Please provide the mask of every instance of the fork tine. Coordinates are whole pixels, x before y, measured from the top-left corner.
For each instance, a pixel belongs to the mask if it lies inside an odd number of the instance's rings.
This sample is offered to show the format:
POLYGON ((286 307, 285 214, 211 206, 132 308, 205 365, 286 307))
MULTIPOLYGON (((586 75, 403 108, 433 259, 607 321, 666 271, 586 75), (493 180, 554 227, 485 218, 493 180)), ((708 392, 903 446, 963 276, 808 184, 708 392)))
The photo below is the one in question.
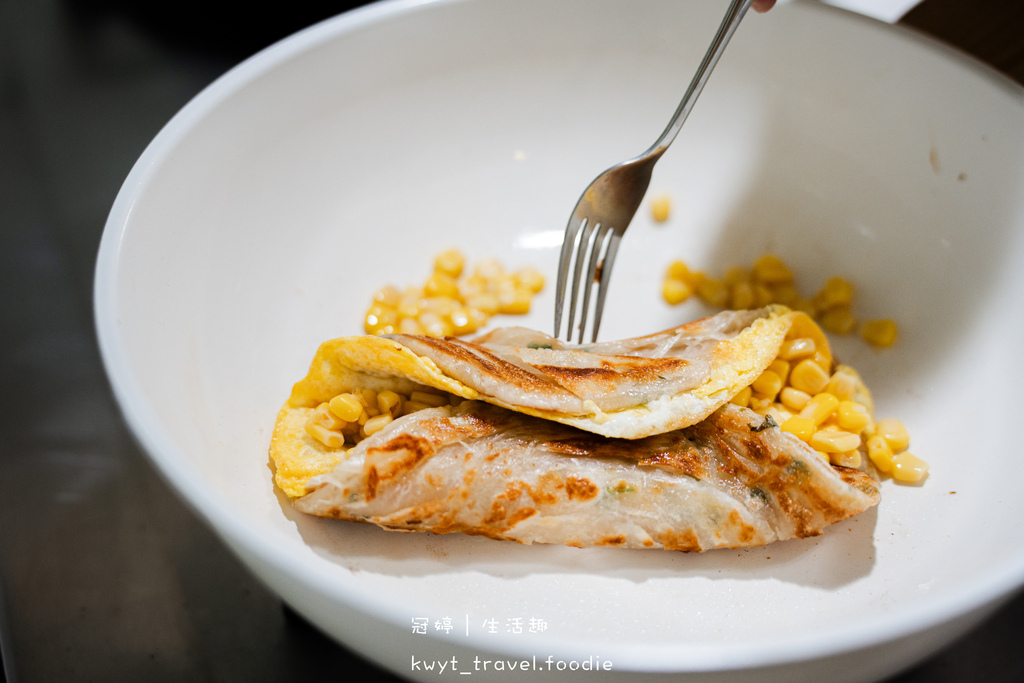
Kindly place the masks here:
POLYGON ((576 318, 577 305, 579 298, 581 277, 583 264, 590 247, 596 225, 587 218, 584 223, 575 257, 574 273, 571 291, 570 306, 566 332, 566 339, 571 342, 573 326, 576 318))
POLYGON ((592 338, 591 343, 596 342, 598 333, 600 327, 610 276, 621 238, 623 233, 616 231, 612 231, 601 267, 601 274, 596 305, 592 338))
MULTIPOLYGON (((558 337, 560 333, 562 317, 566 292, 566 285, 571 259, 571 254, 581 227, 586 219, 580 219, 573 215, 570 219, 563 240, 559 263, 555 296, 554 337, 558 337)), ((571 329, 572 321, 571 316, 567 326, 571 329)))
POLYGON ((589 260, 586 279, 583 286, 583 298, 579 328, 578 343, 583 343, 588 315, 591 293, 596 277, 597 268, 609 229, 608 225, 601 225, 595 234, 589 260))

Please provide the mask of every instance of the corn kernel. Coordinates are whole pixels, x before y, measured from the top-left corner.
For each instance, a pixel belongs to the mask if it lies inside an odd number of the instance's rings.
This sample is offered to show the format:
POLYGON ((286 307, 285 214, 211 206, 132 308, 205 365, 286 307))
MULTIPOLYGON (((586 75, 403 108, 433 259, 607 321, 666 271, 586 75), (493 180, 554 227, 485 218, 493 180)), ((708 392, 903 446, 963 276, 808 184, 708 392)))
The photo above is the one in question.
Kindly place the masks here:
POLYGON ((816 425, 820 425, 837 410, 839 403, 838 399, 833 395, 826 393, 815 394, 800 412, 800 417, 808 418, 816 425))
POLYGON ((459 292, 456 279, 446 273, 434 271, 427 279, 424 286, 424 294, 428 297, 444 297, 455 298, 459 296, 459 292))
POLYGON ((510 292, 502 292, 499 296, 499 313, 513 315, 524 315, 529 313, 531 306, 531 294, 528 290, 522 289, 514 289, 510 292))
POLYGON ((344 437, 341 433, 326 429, 322 426, 311 421, 307 421, 305 425, 305 431, 311 436, 329 448, 341 448, 344 444, 344 437))
POLYGON ((423 329, 425 334, 436 337, 442 337, 449 336, 453 333, 454 329, 450 322, 445 321, 439 314, 428 311, 420 314, 417 321, 423 329))
POLYGON ((545 279, 542 273, 534 267, 525 267, 513 272, 513 278, 517 287, 524 288, 533 294, 540 292, 543 288, 545 284, 545 279))
POLYGON ((368 310, 364 320, 364 328, 367 334, 386 334, 394 331, 394 327, 398 320, 398 313, 393 307, 378 303, 374 303, 368 310))
POLYGON ((744 268, 740 266, 731 266, 726 271, 723 278, 724 283, 731 288, 734 285, 740 282, 749 282, 750 279, 748 271, 744 268))
POLYGON ((782 284, 772 285, 769 290, 773 302, 780 303, 792 307, 791 304, 800 298, 799 293, 795 286, 791 283, 780 283, 782 284))
POLYGON ((786 360, 794 360, 811 356, 816 352, 816 345, 813 339, 804 337, 784 341, 779 350, 778 358, 786 360))
POLYGON ((490 258, 479 261, 475 267, 473 273, 476 277, 481 278, 486 281, 497 280, 505 275, 505 269, 497 259, 490 258))
POLYGON ((776 359, 770 363, 767 369, 770 370, 780 377, 781 381, 785 385, 791 366, 789 362, 780 359, 776 359))
POLYGON ((435 256, 434 267, 435 271, 449 276, 452 278, 458 278, 462 273, 465 263, 465 257, 458 249, 449 249, 435 256))
POLYGON ((746 386, 734 395, 730 402, 741 407, 747 407, 752 394, 751 386, 746 386))
POLYGON ((408 317, 400 320, 397 331, 402 334, 417 335, 425 334, 422 327, 414 317, 408 317))
POLYGON ((696 291, 698 295, 703 301, 709 305, 720 308, 724 308, 728 305, 729 289, 723 281, 705 277, 696 287, 696 291))
POLYGON ((458 308, 447 317, 452 326, 454 335, 460 335, 469 334, 476 331, 478 327, 475 320, 470 315, 468 309, 464 308, 458 308))
POLYGON ((751 384, 752 389, 763 397, 773 400, 783 386, 783 381, 781 377, 771 370, 766 370, 751 384))
POLYGON ((746 280, 740 280, 732 284, 730 290, 730 307, 735 310, 745 310, 755 308, 755 296, 752 284, 746 280))
POLYGON ((395 286, 387 285, 377 290, 373 296, 373 301, 392 308, 397 307, 401 299, 401 292, 395 286))
POLYGON ((379 415, 371 418, 363 425, 363 431, 366 436, 370 436, 379 431, 393 421, 393 419, 390 413, 383 413, 379 415))
POLYGON ((690 297, 692 293, 690 286, 683 281, 672 278, 666 278, 663 283, 662 288, 662 294, 665 301, 670 305, 677 305, 690 297))
POLYGON ((666 278, 676 280, 690 284, 693 282, 693 274, 683 261, 679 260, 671 262, 666 273, 666 278))
POLYGON ((651 200, 650 207, 652 218, 655 222, 664 222, 669 219, 671 208, 671 201, 668 195, 659 195, 651 200))
POLYGON ((827 310, 821 315, 820 321, 823 328, 835 334, 844 335, 848 334, 853 331, 856 326, 856 319, 853 315, 848 306, 841 305, 827 310))
POLYGON ((765 254, 756 260, 752 267, 752 274, 754 279, 761 283, 773 285, 788 283, 792 282, 793 275, 790 269, 784 264, 780 258, 772 254, 765 254))
POLYGON ((813 303, 817 311, 826 311, 836 307, 851 305, 854 297, 854 289, 852 284, 841 278, 837 277, 833 277, 828 279, 823 287, 813 299, 813 303))
POLYGON ((363 405, 357 396, 351 393, 344 393, 336 396, 329 401, 329 407, 331 412, 340 419, 349 422, 353 422, 357 420, 359 416, 363 411, 363 405))
POLYGON ((827 385, 830 378, 827 372, 817 363, 810 359, 805 358, 796 364, 790 374, 789 382, 791 386, 812 396, 821 392, 827 385))
POLYGON ((749 400, 749 407, 756 412, 760 412, 766 410, 772 403, 772 399, 764 397, 756 396, 752 395, 749 400))
POLYGON ((871 421, 870 413, 866 407, 853 401, 847 400, 842 400, 839 405, 836 414, 839 426, 847 430, 854 432, 859 433, 869 425, 871 421))
POLYGON ((394 408, 400 404, 402 400, 401 395, 391 390, 385 390, 378 393, 377 398, 377 404, 381 414, 392 412, 394 408))
POLYGON ((754 307, 764 307, 774 302, 773 295, 769 288, 759 283, 754 283, 752 287, 754 296, 754 307))
POLYGON ((862 461, 862 457, 859 450, 852 450, 841 453, 830 454, 830 462, 835 465, 857 469, 861 467, 862 461))
POLYGON ((485 292, 474 296, 466 300, 466 305, 470 308, 476 309, 484 313, 489 316, 497 314, 500 308, 500 302, 497 296, 491 293, 485 292))
POLYGON ((811 395, 807 393, 791 387, 784 387, 780 393, 780 401, 785 407, 793 411, 801 411, 811 399, 811 395))
POLYGON ((867 440, 867 449, 869 457, 879 471, 884 473, 888 473, 892 470, 893 464, 893 454, 891 449, 886 442, 884 438, 877 436, 870 436, 867 440))
POLYGON ((860 443, 860 438, 857 434, 835 430, 818 430, 810 438, 808 442, 814 449, 829 453, 841 453, 853 450, 859 447, 860 443))
POLYGON ((875 434, 884 438, 893 453, 898 453, 906 449, 909 445, 910 438, 907 430, 900 420, 892 417, 877 421, 875 427, 875 434))
POLYGON ((313 412, 309 419, 314 423, 319 425, 325 429, 330 430, 339 430, 344 426, 345 421, 340 419, 330 411, 328 403, 324 402, 319 405, 313 412))
POLYGON ((890 319, 865 321, 860 328, 860 336, 867 342, 875 347, 884 348, 892 346, 895 342, 898 335, 898 329, 896 323, 890 319))
POLYGON ((793 434, 805 442, 809 440, 815 432, 815 423, 810 419, 798 416, 793 416, 780 425, 781 430, 793 434))
POLYGON ((892 475, 895 480, 905 483, 917 483, 923 480, 927 476, 929 468, 926 462, 908 452, 904 452, 894 456, 893 460, 892 475))
POLYGON ((831 377, 825 389, 825 391, 834 395, 842 401, 852 399, 857 389, 857 381, 855 377, 843 371, 836 371, 831 377))

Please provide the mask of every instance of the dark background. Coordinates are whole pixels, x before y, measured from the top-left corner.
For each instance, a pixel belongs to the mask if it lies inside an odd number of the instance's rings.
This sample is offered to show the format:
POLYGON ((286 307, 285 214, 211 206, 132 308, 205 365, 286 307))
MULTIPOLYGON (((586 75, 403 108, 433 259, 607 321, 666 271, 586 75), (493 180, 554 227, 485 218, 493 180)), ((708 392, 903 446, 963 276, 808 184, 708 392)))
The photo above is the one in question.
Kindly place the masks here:
MULTIPOLYGON (((91 288, 94 259, 106 215, 120 185, 146 144, 191 96, 242 59, 293 31, 361 3, 300 0, 275 5, 186 1, 169 4, 123 0, 0 0, 0 651, 3 663, 0 681, 305 681, 312 679, 397 681, 320 635, 254 580, 156 475, 123 426, 101 367, 92 324, 91 288)), ((903 21, 962 48, 1024 83, 1024 4, 1017 0, 924 0, 903 21)), ((1024 680, 1020 643, 1024 634, 1024 599, 1017 598, 969 637, 895 680, 899 683, 1024 680)))

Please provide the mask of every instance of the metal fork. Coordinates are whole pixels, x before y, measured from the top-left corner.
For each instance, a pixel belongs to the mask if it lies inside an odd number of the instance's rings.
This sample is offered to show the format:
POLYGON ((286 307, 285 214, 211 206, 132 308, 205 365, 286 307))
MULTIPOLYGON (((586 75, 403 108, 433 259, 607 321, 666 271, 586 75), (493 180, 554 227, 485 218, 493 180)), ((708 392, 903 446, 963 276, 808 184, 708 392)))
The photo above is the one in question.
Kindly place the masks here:
POLYGON ((584 191, 572 213, 565 232, 558 268, 554 326, 554 336, 559 337, 569 270, 575 245, 575 261, 566 336, 571 341, 584 263, 588 263, 586 277, 582 281, 582 301, 578 342, 583 343, 593 285, 598 286, 592 337, 590 341, 596 341, 613 264, 620 241, 647 191, 654 165, 675 138, 729 41, 753 0, 733 0, 710 46, 666 129, 652 146, 640 156, 613 166, 598 176, 584 191))

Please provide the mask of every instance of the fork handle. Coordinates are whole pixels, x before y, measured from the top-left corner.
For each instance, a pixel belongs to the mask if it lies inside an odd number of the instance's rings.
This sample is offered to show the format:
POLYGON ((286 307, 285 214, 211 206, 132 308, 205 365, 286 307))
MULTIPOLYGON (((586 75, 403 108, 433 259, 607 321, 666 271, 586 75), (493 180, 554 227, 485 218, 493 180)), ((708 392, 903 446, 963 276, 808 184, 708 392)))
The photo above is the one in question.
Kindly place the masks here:
POLYGON ((754 0, 732 0, 719 28, 701 63, 667 127, 658 139, 644 155, 664 151, 674 140, 732 36, 754 0))

